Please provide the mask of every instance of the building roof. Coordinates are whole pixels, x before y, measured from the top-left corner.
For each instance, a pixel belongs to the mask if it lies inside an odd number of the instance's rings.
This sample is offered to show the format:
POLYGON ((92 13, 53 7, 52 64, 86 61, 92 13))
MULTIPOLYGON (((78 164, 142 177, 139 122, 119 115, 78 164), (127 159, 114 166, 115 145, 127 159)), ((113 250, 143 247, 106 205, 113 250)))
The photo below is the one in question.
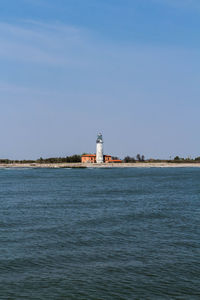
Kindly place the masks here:
POLYGON ((122 162, 122 160, 118 159, 120 160, 114 159, 116 160, 111 160, 108 162, 122 162))

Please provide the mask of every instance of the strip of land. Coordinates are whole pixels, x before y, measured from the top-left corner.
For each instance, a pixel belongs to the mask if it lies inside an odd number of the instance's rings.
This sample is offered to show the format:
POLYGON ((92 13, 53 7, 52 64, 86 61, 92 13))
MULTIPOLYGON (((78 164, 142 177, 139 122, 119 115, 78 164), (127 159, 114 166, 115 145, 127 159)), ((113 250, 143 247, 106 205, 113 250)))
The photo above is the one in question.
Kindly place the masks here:
POLYGON ((135 163, 106 163, 102 164, 84 163, 51 163, 49 164, 45 163, 39 164, 41 163, 18 163, 4 164, 0 164, 0 168, 157 168, 165 167, 167 168, 171 167, 173 168, 182 167, 180 168, 196 167, 200 168, 200 163, 178 163, 170 162, 172 163, 166 162, 157 163, 153 162, 152 163, 148 162, 137 162, 135 163))

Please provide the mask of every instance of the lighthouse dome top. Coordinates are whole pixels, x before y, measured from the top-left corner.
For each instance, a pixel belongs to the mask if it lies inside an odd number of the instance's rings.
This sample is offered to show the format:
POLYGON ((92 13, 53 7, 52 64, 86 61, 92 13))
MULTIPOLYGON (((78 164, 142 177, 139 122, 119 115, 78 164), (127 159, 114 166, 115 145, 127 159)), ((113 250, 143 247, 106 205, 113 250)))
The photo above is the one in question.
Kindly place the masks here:
POLYGON ((96 142, 99 143, 103 143, 103 137, 101 133, 100 132, 97 136, 97 138, 96 142))

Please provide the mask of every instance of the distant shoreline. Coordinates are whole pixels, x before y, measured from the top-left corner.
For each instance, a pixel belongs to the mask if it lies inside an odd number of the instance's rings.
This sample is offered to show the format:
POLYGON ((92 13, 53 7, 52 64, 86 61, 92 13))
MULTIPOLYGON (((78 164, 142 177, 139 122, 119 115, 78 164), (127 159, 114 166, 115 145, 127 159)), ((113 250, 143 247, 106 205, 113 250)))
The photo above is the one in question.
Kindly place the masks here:
POLYGON ((152 163, 148 162, 137 162, 135 163, 105 163, 101 164, 83 163, 42 163, 44 164, 36 163, 18 163, 4 164, 0 164, 0 168, 162 168, 160 167, 166 168, 170 167, 173 168, 182 167, 180 168, 186 167, 184 168, 193 167, 200 168, 200 163, 177 163, 161 162, 157 163, 153 162, 152 163))

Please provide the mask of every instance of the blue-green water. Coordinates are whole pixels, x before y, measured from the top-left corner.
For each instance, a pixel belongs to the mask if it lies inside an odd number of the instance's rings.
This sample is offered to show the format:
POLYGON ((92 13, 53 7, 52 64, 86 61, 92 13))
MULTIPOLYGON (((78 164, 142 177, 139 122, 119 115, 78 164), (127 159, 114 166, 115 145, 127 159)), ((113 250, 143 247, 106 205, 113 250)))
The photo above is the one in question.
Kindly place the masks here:
POLYGON ((24 299, 28 300, 75 299, 95 300, 106 299, 200 299, 200 168, 154 168, 152 169, 0 169, 0 300, 7 300, 24 299))

